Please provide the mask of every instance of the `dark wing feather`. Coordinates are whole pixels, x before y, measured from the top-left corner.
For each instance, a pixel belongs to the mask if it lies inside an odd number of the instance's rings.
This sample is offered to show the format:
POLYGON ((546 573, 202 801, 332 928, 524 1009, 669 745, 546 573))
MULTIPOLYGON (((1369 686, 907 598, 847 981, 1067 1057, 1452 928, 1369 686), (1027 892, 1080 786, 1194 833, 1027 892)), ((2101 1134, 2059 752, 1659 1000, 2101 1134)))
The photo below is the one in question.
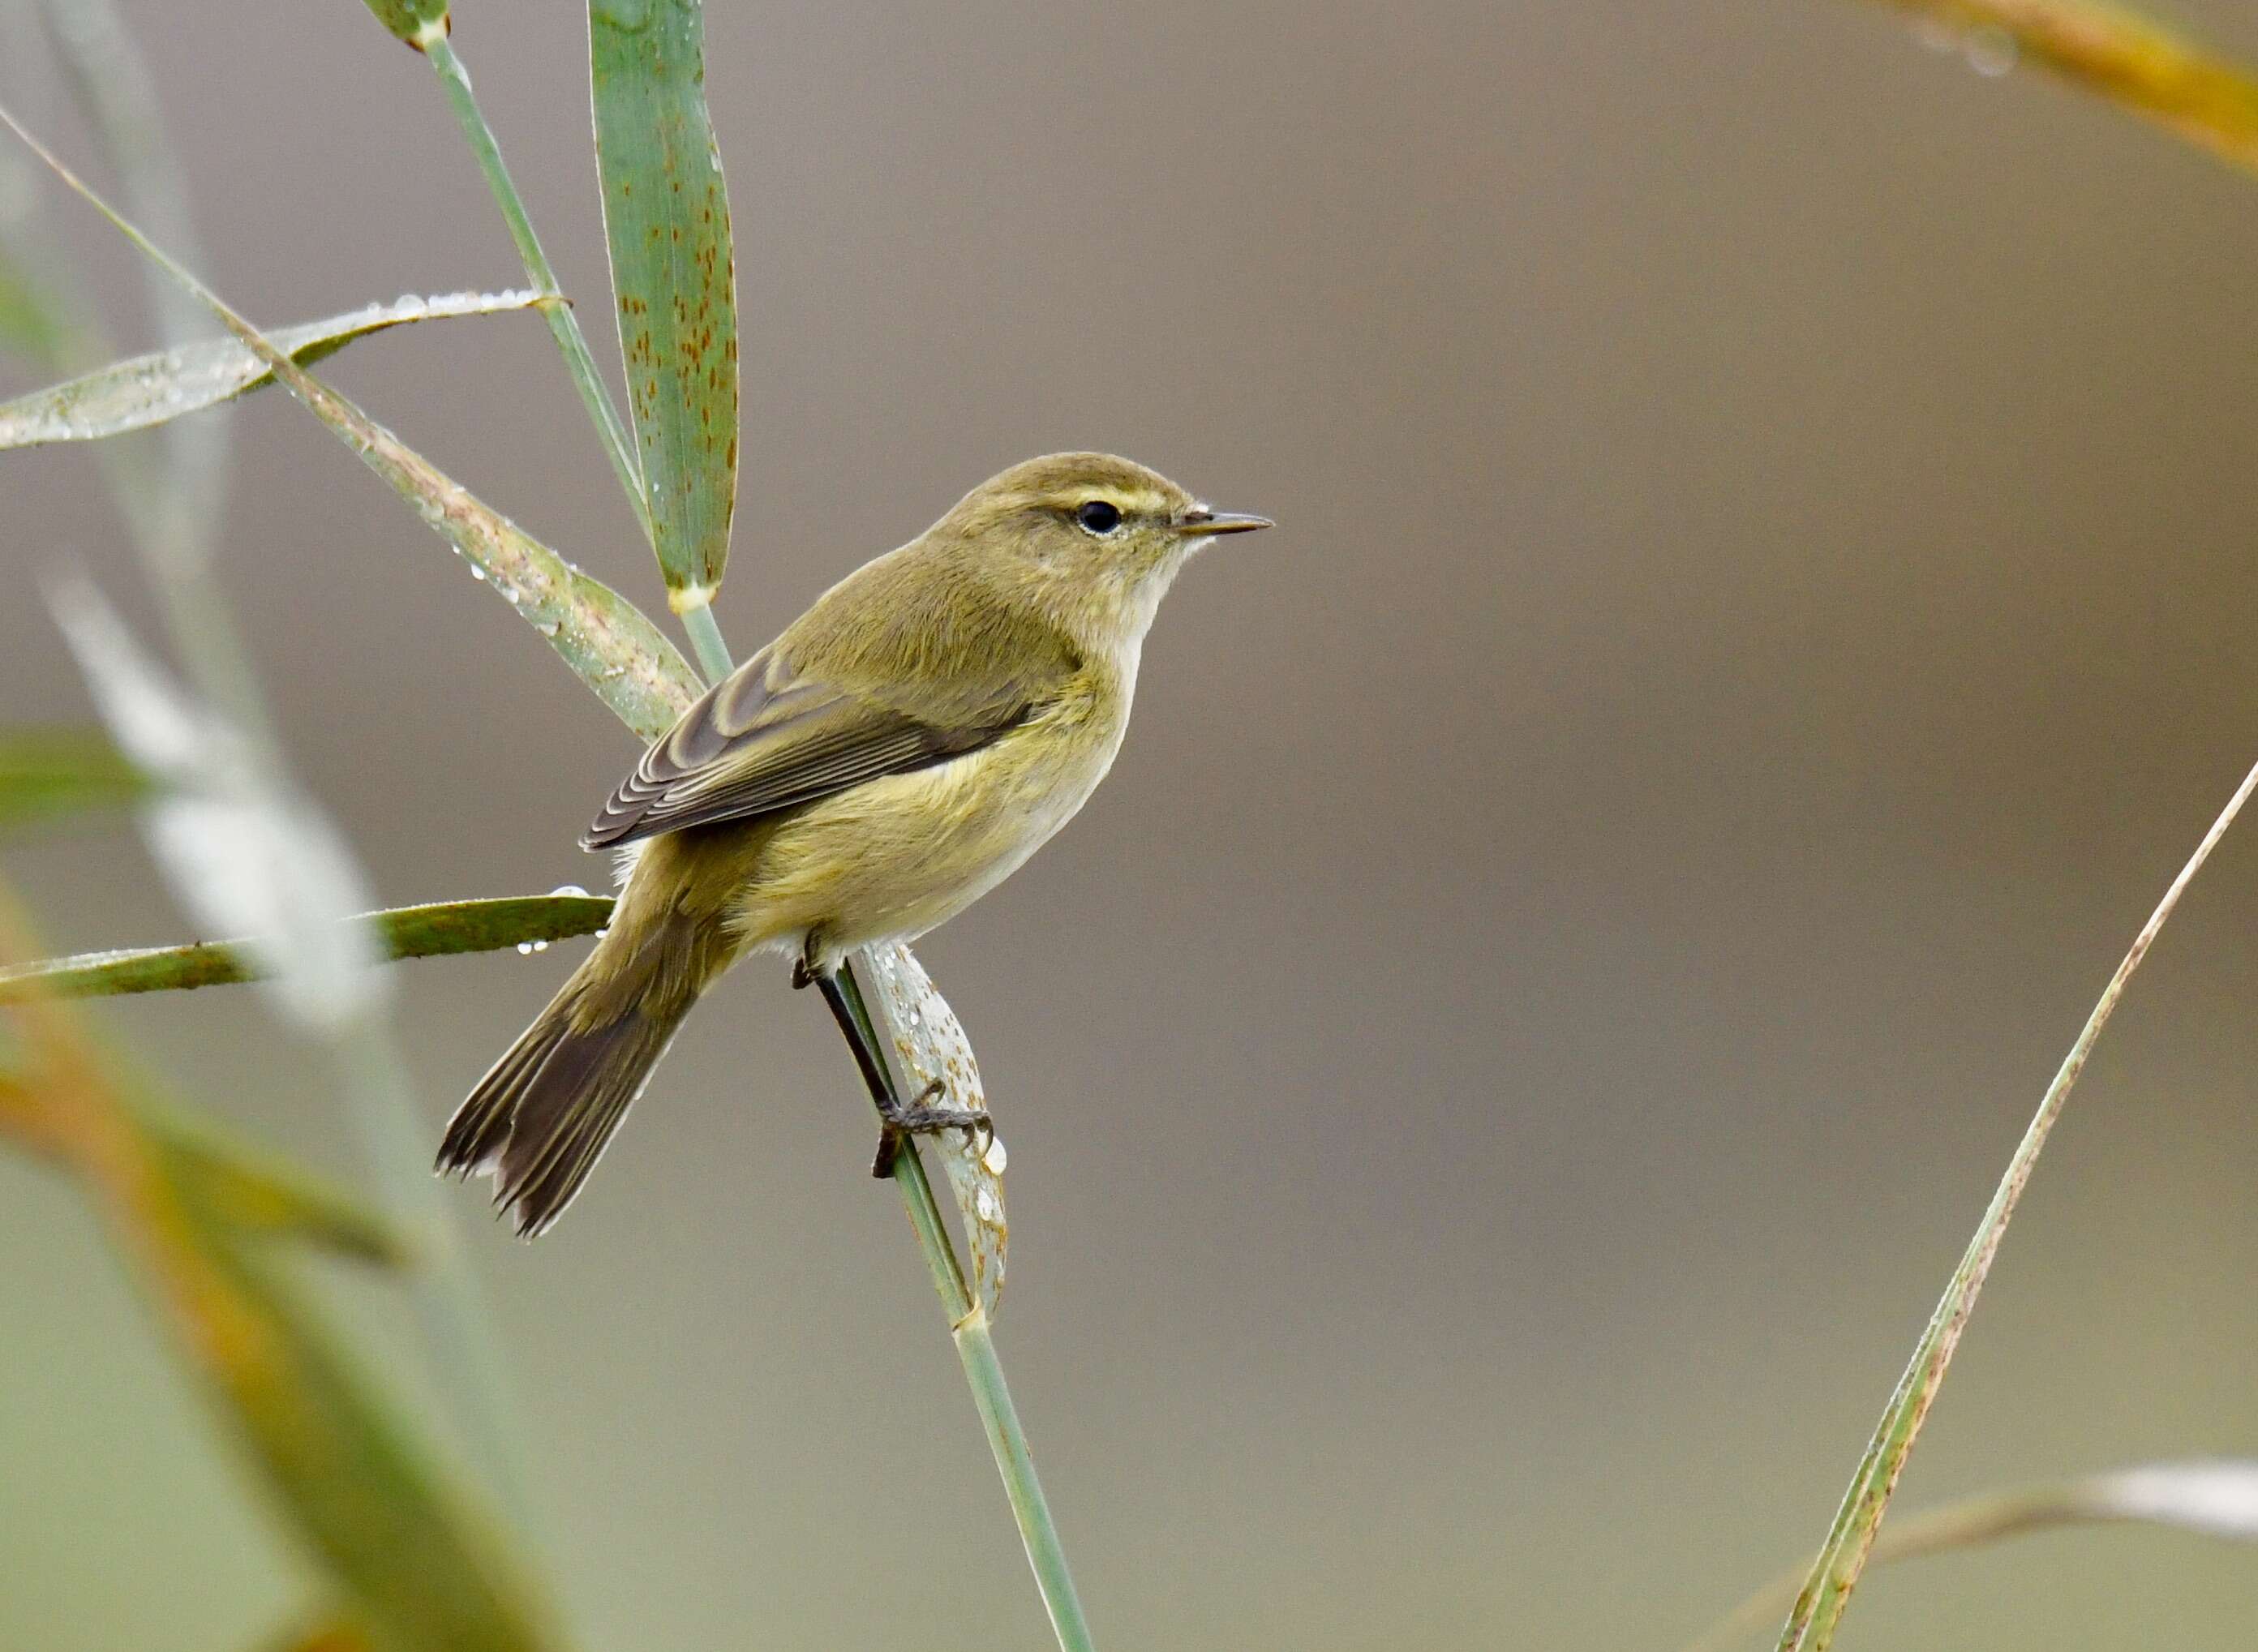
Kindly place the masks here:
POLYGON ((1024 720, 1033 711, 1032 695, 1006 684, 959 708, 941 725, 794 671, 772 644, 692 706, 669 734, 652 746, 580 840, 585 848, 614 847, 686 827, 766 814, 818 800, 874 778, 922 768, 983 747, 1024 720))

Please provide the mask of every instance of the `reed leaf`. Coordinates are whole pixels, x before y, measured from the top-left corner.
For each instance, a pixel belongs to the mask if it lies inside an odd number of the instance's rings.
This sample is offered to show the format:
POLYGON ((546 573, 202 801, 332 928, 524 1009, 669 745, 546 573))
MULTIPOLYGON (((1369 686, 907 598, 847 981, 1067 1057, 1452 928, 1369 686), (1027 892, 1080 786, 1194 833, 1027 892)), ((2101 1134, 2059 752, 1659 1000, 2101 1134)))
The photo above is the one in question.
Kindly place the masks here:
MULTIPOLYGON (((356 408, 288 359, 110 207, 27 131, 11 112, 0 108, 0 118, 74 190, 95 206, 140 250, 204 301, 235 335, 266 359, 279 379, 458 545, 480 571, 511 581, 522 613, 529 587, 545 605, 538 613, 560 616, 572 640, 569 649, 543 627, 585 681, 646 741, 662 734, 699 691, 687 665, 637 609, 593 581, 561 582, 547 571, 556 557, 436 471, 356 408)), ((1092 1641, 1012 1402, 983 1303, 967 1287, 913 1142, 896 1157, 894 1174, 950 1321, 951 1331, 1062 1652, 1088 1652, 1092 1641)), ((860 1017, 875 1046, 877 1039, 865 1008, 860 1017)), ((850 968, 845 976, 856 1003, 862 999, 850 968)))
MULTIPOLYGON (((378 946, 390 961, 545 946, 550 942, 594 933, 608 922, 613 904, 609 897, 575 894, 474 899, 400 907, 366 914, 378 946)), ((0 970, 0 1003, 18 1000, 35 992, 66 997, 116 996, 237 983, 259 979, 258 962, 238 940, 82 954, 0 970)))
POLYGON ((696 0, 590 0, 591 84, 603 211, 622 354, 657 557, 676 613, 704 608, 721 583, 727 557, 737 476, 739 384, 733 245, 726 183, 706 99, 702 5, 696 0))
MULTIPOLYGON (((231 337, 223 337, 122 360, 95 372, 0 404, 0 449, 107 437, 154 426, 264 387, 273 381, 272 370, 251 350, 231 337)), ((533 308, 543 301, 542 294, 523 290, 491 294, 458 293, 426 298, 409 295, 323 320, 274 330, 269 337, 302 366, 321 360, 357 339, 392 327, 421 322, 497 314, 533 308)))

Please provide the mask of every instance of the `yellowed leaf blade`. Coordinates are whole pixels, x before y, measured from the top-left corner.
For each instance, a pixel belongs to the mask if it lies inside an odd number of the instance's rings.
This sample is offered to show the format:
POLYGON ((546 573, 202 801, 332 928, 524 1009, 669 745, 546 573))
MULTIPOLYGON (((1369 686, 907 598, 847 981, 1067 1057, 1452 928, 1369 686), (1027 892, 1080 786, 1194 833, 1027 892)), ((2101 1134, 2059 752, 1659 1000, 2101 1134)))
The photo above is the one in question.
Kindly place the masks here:
POLYGON ((2258 75, 2124 8, 2090 0, 1880 0, 1895 9, 1917 14, 1958 36, 1970 48, 2009 64, 2019 58, 2039 63, 2112 103, 2158 123, 2245 170, 2258 171, 2258 75))

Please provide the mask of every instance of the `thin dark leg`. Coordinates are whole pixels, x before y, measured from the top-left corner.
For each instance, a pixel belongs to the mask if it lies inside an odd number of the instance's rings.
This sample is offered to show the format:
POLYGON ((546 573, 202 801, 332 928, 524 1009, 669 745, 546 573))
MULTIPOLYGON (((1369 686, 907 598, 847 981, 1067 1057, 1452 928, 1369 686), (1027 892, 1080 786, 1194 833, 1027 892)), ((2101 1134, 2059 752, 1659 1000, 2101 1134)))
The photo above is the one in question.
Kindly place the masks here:
POLYGON ((881 1179, 891 1176, 904 1136, 953 1129, 992 1133, 992 1123, 984 1112, 932 1105, 934 1100, 946 1096, 946 1084, 935 1079, 912 1102, 901 1101, 878 1046, 875 1030, 850 963, 835 972, 803 971, 816 983, 849 1045, 882 1120, 881 1136, 873 1164, 872 1175, 881 1179))
POLYGON ((814 982, 845 1038, 873 1101, 882 1113, 892 1111, 898 1106, 893 1095, 890 1074, 886 1072, 879 1054, 851 1007, 837 974, 826 973, 814 975, 814 982))

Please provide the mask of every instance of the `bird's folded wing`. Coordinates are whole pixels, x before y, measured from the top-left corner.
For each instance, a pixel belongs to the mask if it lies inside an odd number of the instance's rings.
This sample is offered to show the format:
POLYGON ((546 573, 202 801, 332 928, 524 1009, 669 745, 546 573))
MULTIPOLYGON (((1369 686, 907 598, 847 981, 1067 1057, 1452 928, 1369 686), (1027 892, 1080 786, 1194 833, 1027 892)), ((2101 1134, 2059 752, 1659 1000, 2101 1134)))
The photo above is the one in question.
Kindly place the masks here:
POLYGON ((762 815, 813 802, 875 778, 922 768, 985 746, 1024 720, 1033 710, 1033 698, 1023 686, 998 684, 991 692, 955 697, 945 717, 929 720, 864 694, 828 684, 793 670, 771 645, 693 705, 668 734, 651 747, 581 839, 587 849, 614 847, 686 827, 762 815))

